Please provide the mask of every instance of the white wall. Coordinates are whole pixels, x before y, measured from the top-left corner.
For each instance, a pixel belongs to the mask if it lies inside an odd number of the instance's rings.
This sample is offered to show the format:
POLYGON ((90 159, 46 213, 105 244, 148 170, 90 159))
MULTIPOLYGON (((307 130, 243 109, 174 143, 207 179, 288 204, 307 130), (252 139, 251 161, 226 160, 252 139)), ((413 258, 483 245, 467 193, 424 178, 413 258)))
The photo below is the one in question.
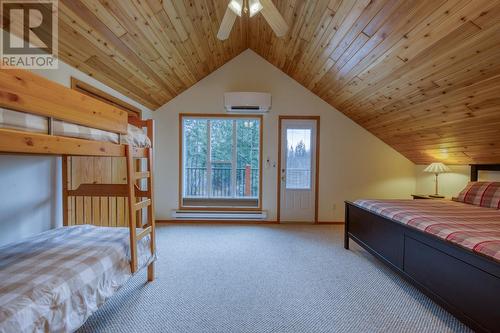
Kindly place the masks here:
MULTIPOLYGON (((439 175, 439 193, 449 198, 456 196, 467 184, 470 178, 470 167, 467 165, 448 165, 452 172, 439 175)), ((433 194, 435 187, 435 175, 423 172, 426 166, 426 165, 415 165, 416 189, 416 193, 421 194, 433 194)), ((500 181, 500 172, 479 171, 479 181, 500 181)))
MULTIPOLYGON (((271 166, 277 161, 278 115, 321 115, 319 213, 319 221, 343 221, 343 201, 361 198, 408 198, 415 189, 415 177, 414 164, 349 119, 252 51, 247 50, 195 85, 154 112, 153 117, 156 121, 156 153, 155 171, 156 215, 158 219, 171 219, 171 211, 178 208, 178 195, 179 113, 223 113, 223 93, 227 91, 259 91, 272 93, 273 104, 271 112, 264 116, 263 152, 264 160, 271 159, 271 166)), ((276 197, 277 173, 275 168, 271 167, 263 170, 263 209, 267 210, 271 221, 276 219, 276 197)))
MULTIPOLYGON (((0 155, 0 183, 2 187, 0 191, 0 245, 47 230, 54 227, 62 225, 62 210, 61 161, 60 157, 0 155)), ((70 88, 70 80, 72 76, 90 84, 141 109, 146 117, 150 117, 151 111, 143 106, 59 60, 59 70, 34 70, 34 72, 48 79, 59 83, 70 88)))
MULTIPOLYGON (((457 195, 465 186, 468 182, 470 177, 470 167, 467 165, 447 165, 452 171, 449 173, 439 174, 439 193, 449 198, 457 195)), ((433 194, 435 191, 435 175, 430 173, 422 172, 428 165, 415 165, 416 189, 416 193, 421 194, 433 194)))

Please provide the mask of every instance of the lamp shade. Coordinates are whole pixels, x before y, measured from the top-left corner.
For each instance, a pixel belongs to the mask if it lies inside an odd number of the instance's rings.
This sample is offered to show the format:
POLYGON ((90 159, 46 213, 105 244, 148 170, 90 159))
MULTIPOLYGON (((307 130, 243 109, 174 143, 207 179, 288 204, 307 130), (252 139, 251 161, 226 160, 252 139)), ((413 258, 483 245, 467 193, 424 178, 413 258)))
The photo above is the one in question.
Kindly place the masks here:
POLYGON ((452 170, 442 163, 438 162, 434 163, 432 163, 423 170, 424 172, 433 173, 437 174, 442 173, 450 172, 452 170))

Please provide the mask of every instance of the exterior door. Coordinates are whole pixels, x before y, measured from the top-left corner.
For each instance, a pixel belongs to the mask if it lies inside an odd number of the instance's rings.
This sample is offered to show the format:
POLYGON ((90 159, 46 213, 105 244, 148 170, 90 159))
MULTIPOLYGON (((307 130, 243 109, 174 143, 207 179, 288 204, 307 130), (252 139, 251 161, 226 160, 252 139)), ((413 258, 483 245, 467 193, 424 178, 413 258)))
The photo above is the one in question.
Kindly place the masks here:
POLYGON ((316 218, 316 159, 318 119, 289 119, 283 118, 281 121, 280 145, 281 144, 279 191, 280 198, 279 205, 280 221, 287 222, 315 222, 316 218))

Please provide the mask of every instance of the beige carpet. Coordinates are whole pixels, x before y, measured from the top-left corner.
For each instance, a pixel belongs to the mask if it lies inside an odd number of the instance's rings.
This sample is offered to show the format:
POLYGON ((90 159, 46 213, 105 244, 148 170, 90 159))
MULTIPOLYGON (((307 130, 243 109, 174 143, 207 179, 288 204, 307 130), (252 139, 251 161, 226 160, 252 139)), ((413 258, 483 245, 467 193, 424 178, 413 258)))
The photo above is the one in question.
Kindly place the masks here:
POLYGON ((448 313, 356 245, 349 252, 342 247, 343 229, 339 226, 329 226, 187 224, 189 225, 169 225, 158 228, 159 259, 157 269, 157 281, 144 285, 145 273, 137 275, 86 322, 79 332, 321 332, 468 332, 467 328, 448 313))

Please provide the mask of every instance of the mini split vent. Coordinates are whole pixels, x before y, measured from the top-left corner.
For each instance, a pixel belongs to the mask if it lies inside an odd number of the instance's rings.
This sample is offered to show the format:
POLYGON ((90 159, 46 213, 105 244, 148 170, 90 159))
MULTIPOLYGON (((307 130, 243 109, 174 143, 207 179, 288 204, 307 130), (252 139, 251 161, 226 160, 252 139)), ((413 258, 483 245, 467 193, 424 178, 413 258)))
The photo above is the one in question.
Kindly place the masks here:
POLYGON ((267 93, 253 92, 229 92, 224 94, 224 102, 225 108, 227 112, 240 113, 264 113, 269 111, 271 107, 271 94, 267 93))

